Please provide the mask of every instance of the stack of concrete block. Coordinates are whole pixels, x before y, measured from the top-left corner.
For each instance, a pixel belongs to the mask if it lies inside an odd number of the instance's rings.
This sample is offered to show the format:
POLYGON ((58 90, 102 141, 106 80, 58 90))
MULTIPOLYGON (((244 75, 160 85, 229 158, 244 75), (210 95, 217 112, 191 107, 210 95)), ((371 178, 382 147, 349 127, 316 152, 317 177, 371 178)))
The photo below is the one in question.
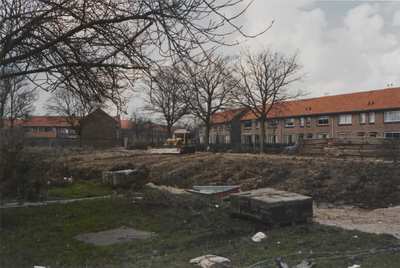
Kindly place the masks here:
POLYGON ((302 195, 270 188, 261 189, 233 194, 230 195, 231 209, 231 213, 235 216, 252 218, 266 223, 274 227, 278 227, 283 224, 294 224, 297 222, 312 222, 313 210, 312 206, 313 202, 313 198, 302 195))

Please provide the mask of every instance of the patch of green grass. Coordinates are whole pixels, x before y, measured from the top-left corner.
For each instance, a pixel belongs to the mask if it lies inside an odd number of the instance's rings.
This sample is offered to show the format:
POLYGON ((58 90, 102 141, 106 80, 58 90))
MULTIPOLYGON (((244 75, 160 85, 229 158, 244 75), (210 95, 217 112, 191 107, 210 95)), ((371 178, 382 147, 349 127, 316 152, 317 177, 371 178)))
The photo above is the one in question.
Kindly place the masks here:
POLYGON ((1 253, 0 267, 31 267, 38 265, 56 267, 188 267, 190 259, 207 254, 219 255, 231 260, 229 267, 276 267, 274 259, 282 255, 290 265, 295 266, 302 260, 311 259, 320 267, 347 267, 357 263, 363 267, 397 267, 400 256, 400 251, 370 252, 371 249, 385 249, 399 247, 398 240, 388 235, 377 235, 325 226, 315 223, 271 230, 263 224, 235 218, 229 217, 229 204, 218 200, 201 198, 188 195, 173 195, 167 192, 150 189, 144 191, 142 201, 134 203, 129 198, 114 198, 84 201, 64 204, 1 210, 1 253), (114 229, 123 226, 145 231, 155 232, 157 235, 149 239, 108 246, 96 246, 74 240, 75 235, 114 229), (259 231, 266 233, 268 237, 259 243, 252 242, 251 237, 259 231))
POLYGON ((44 190, 44 192, 48 198, 53 200, 56 199, 63 200, 68 199, 81 198, 94 197, 110 195, 114 192, 102 184, 82 180, 78 182, 67 186, 61 187, 52 187, 44 190))

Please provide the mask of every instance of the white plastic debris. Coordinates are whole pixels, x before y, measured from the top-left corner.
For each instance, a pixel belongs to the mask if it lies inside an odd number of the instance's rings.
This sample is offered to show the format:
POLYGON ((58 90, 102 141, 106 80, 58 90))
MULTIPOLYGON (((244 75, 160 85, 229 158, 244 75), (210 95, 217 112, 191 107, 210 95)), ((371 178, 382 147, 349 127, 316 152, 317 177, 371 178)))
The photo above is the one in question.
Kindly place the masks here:
POLYGON ((347 268, 358 268, 362 266, 354 264, 354 265, 347 268))
POLYGON ((223 263, 226 262, 230 262, 230 260, 226 258, 218 256, 212 255, 203 255, 203 256, 195 258, 190 260, 190 264, 195 264, 199 265, 204 268, 208 268, 215 264, 223 263))
POLYGON ((255 234, 252 238, 253 241, 255 242, 259 242, 263 239, 267 237, 266 236, 263 232, 259 232, 255 234))

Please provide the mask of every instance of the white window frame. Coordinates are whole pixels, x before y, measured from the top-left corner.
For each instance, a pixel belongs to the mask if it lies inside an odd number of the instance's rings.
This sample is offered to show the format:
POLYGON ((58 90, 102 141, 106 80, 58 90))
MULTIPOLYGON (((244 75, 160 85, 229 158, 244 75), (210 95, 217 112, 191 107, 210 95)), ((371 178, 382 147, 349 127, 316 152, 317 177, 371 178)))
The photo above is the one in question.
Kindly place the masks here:
POLYGON ((313 133, 307 133, 306 135, 306 139, 313 139, 314 136, 313 133))
POLYGON ((285 118, 285 125, 283 126, 287 127, 291 127, 290 128, 294 127, 294 118, 285 118))
POLYGON ((259 127, 259 121, 257 119, 256 124, 256 129, 260 128, 259 127))
POLYGON ((225 137, 225 141, 228 145, 230 142, 230 135, 226 135, 225 137))
POLYGON ((367 135, 370 137, 379 137, 379 133, 377 132, 371 132, 367 135))
POLYGON ((352 115, 350 114, 343 114, 338 116, 338 124, 341 125, 351 125, 352 123, 352 115))
POLYGON ((384 122, 387 123, 400 122, 400 110, 395 110, 397 111, 388 111, 384 112, 384 122))
POLYGON ((301 133, 297 135, 297 141, 299 141, 305 139, 305 135, 302 133, 301 133))
POLYGON ((311 117, 307 117, 306 120, 306 125, 307 127, 311 126, 311 117))
POLYGON ((351 132, 339 132, 338 135, 339 138, 348 138, 352 136, 351 132))
POLYGON ((244 129, 251 129, 252 127, 252 121, 245 121, 244 124, 244 129), (247 125, 250 124, 250 126, 247 125))
POLYGON ((360 113, 360 124, 365 124, 366 122, 366 114, 364 113, 360 113))
POLYGON ((269 142, 272 143, 278 143, 278 135, 276 134, 269 134, 269 142))
POLYGON ((329 133, 317 133, 317 139, 320 139, 329 138, 329 133))
POLYGON ((294 136, 294 134, 286 134, 284 135, 285 143, 286 144, 288 144, 295 143, 294 136))
POLYGON ((370 112, 369 115, 369 124, 374 124, 375 122, 375 113, 374 112, 370 112))
POLYGON ((318 116, 317 119, 317 126, 329 126, 329 116, 318 116), (320 121, 323 121, 321 124, 320 121), (327 123, 324 122, 327 121, 327 123))
POLYGON ((363 137, 362 138, 366 137, 366 133, 364 132, 357 132, 356 135, 357 138, 363 137))
POLYGON ((268 127, 271 128, 277 128, 278 126, 278 119, 271 119, 269 120, 268 121, 268 127))
POLYGON ((300 127, 304 127, 304 119, 302 116, 300 119, 300 127))

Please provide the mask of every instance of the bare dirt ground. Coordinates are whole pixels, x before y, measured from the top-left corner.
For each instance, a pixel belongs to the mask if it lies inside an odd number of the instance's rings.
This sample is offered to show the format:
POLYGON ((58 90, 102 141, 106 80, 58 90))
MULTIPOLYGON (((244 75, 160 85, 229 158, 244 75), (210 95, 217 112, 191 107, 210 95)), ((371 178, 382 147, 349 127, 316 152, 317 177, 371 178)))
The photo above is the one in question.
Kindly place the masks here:
POLYGON ((341 159, 326 157, 314 158, 310 157, 242 154, 199 153, 188 155, 160 155, 150 154, 144 151, 130 151, 121 149, 105 150, 81 149, 33 149, 29 153, 43 155, 57 166, 69 171, 69 176, 90 179, 100 178, 102 171, 114 166, 135 163, 145 164, 150 170, 150 182, 156 185, 164 185, 175 188, 188 189, 195 185, 239 185, 241 191, 270 187, 302 194, 313 197, 315 204, 314 209, 315 221, 325 224, 350 229, 357 229, 368 232, 379 233, 389 233, 400 239, 400 175, 400 162, 351 159, 341 159))

